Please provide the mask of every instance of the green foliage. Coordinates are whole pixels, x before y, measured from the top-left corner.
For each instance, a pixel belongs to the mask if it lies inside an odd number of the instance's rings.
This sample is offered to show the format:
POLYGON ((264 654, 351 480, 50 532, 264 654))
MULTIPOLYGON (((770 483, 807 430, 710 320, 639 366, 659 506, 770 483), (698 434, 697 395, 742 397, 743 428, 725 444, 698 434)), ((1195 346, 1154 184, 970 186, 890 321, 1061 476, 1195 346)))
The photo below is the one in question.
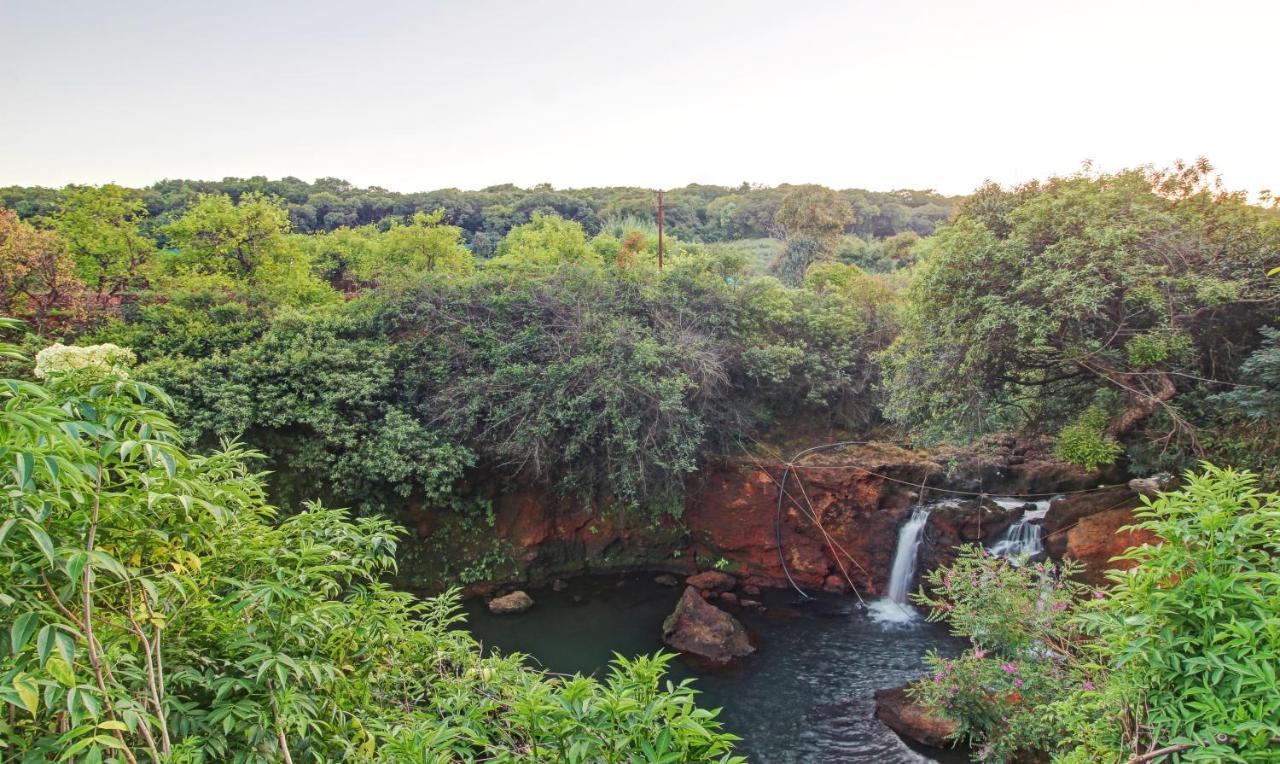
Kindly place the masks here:
POLYGON ((1253 475, 1207 466, 1202 474, 1188 474, 1181 490, 1160 496, 1137 512, 1137 527, 1157 535, 1162 544, 1137 547, 1122 557, 1136 566, 1126 573, 1112 575, 1115 584, 1104 604, 1095 607, 1085 622, 1100 641, 1096 648, 1116 669, 1110 681, 1125 686, 1142 729, 1166 744, 1187 744, 1194 747, 1182 756, 1188 761, 1274 762, 1277 752, 1273 739, 1280 739, 1280 678, 1276 677, 1280 661, 1280 495, 1257 493, 1253 475))
POLYGON ((50 225, 66 243, 69 254, 75 262, 78 278, 97 292, 100 298, 115 297, 144 286, 146 273, 155 255, 155 244, 141 229, 147 213, 139 193, 113 184, 100 186, 67 186, 59 196, 57 209, 49 218, 50 225))
POLYGON ((1079 465, 1090 471, 1112 464, 1123 451, 1121 445, 1105 431, 1110 415, 1106 407, 1097 403, 1087 408, 1074 422, 1063 428, 1056 440, 1054 449, 1055 455, 1067 462, 1079 465))
POLYGON ((776 222, 786 233, 788 238, 800 236, 820 242, 824 248, 829 248, 854 220, 854 209, 840 194, 825 187, 814 185, 802 185, 791 188, 783 199, 776 216, 776 222))
POLYGON ((1245 360, 1240 367, 1240 375, 1244 385, 1216 396, 1214 400, 1237 408, 1247 419, 1280 422, 1280 330, 1264 326, 1260 331, 1264 339, 1262 346, 1245 360))
POLYGON ((349 520, 343 512, 314 506, 277 524, 264 497, 262 477, 248 468, 254 454, 234 444, 202 457, 180 447, 175 424, 154 407, 166 402, 158 388, 118 378, 104 365, 74 364, 39 384, 7 379, 0 388, 0 452, 11 467, 0 472, 4 502, 0 530, 0 611, 8 627, 0 663, 0 700, 9 710, 0 721, 0 746, 13 761, 407 761, 622 761, 630 759, 731 762, 731 737, 720 732, 713 712, 697 708, 688 684, 658 689, 668 657, 617 659, 607 680, 547 677, 522 666, 518 657, 486 656, 457 623, 454 594, 420 603, 380 582, 393 568, 398 530, 382 519, 349 520))
POLYGON ((564 264, 595 266, 600 264, 599 255, 588 246, 582 226, 576 222, 562 219, 553 215, 535 214, 530 222, 512 229, 498 247, 497 255, 491 262, 491 266, 522 270, 534 270, 551 269, 564 264))
POLYGON ((1256 342, 1255 330, 1268 313, 1262 306, 1276 300, 1276 283, 1263 278, 1263 264, 1280 245, 1279 230, 1242 196, 1213 189, 1203 180, 1209 168, 1203 164, 1163 173, 1143 171, 1055 178, 1008 191, 988 185, 965 202, 958 217, 932 236, 907 294, 902 333, 884 357, 888 415, 926 434, 960 436, 1030 424, 1049 431, 1080 416, 1099 390, 1110 390, 1122 396, 1107 427, 1117 438, 1165 440, 1165 448, 1195 453, 1196 427, 1179 405, 1178 397, 1215 380, 1230 382, 1238 361, 1256 342))
POLYGON ((1258 493, 1253 475, 1205 465, 1202 473, 1187 473, 1182 489, 1157 496, 1137 512, 1138 527, 1155 535, 1160 543, 1133 548, 1121 557, 1134 567, 1110 574, 1114 586, 1086 597, 1080 585, 1069 583, 1070 567, 1058 570, 1047 564, 1015 566, 971 548, 953 566, 928 575, 928 593, 916 596, 935 620, 946 619, 956 634, 970 637, 975 647, 955 659, 929 656, 933 675, 913 686, 914 696, 960 724, 958 734, 977 744, 976 759, 1004 763, 1031 752, 1052 754, 1054 762, 1120 764, 1146 751, 1173 746, 1178 762, 1274 762, 1280 735, 1280 696, 1276 692, 1280 650, 1280 542, 1280 495, 1258 493))

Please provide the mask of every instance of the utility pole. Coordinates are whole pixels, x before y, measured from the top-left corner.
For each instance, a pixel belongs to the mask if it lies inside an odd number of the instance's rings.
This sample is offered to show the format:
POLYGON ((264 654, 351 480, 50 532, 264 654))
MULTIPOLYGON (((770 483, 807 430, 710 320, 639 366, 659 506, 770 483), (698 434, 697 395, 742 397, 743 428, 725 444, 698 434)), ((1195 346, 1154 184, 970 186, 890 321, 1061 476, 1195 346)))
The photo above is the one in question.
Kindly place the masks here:
POLYGON ((664 222, 663 215, 663 190, 657 190, 657 208, 658 240, 658 266, 661 271, 663 267, 664 242, 663 235, 664 222))

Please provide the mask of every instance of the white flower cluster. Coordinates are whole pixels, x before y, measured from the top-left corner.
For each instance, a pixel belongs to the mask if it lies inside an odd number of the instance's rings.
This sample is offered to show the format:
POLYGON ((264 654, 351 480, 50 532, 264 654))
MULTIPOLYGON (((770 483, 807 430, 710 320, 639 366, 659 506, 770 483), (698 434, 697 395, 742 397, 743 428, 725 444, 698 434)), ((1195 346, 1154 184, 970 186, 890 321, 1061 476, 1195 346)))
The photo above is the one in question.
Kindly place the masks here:
POLYGON ((58 373, 85 370, 99 371, 106 375, 127 379, 129 369, 136 361, 136 355, 130 350, 110 343, 86 346, 69 346, 58 343, 39 351, 36 356, 35 375, 39 378, 45 378, 52 373, 58 373))

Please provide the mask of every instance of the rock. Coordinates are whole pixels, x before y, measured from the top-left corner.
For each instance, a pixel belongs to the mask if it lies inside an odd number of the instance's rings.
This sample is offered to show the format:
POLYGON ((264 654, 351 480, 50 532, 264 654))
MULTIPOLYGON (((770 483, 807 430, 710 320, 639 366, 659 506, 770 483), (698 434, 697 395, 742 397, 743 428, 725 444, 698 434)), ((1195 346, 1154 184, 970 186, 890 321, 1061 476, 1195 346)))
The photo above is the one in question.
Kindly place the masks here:
POLYGON ((687 586, 673 613, 663 622, 663 638, 665 643, 680 652, 692 654, 715 663, 725 663, 735 658, 750 655, 754 650, 749 641, 745 629, 735 618, 703 600, 694 586, 687 586))
POLYGON ((742 591, 745 595, 754 596, 759 596, 761 592, 760 587, 750 584, 742 586, 742 591))
POLYGON ((688 577, 685 581, 687 585, 702 589, 718 592, 728 591, 736 587, 737 579, 729 574, 713 570, 711 571, 704 571, 688 577))
POLYGON ((1125 486, 1119 486, 1099 490, 1069 495, 1053 500, 1042 524, 1046 534, 1051 534, 1064 529, 1077 522, 1084 517, 1120 507, 1134 507, 1139 503, 1136 493, 1125 486))
POLYGON ((1084 569, 1077 575, 1078 579, 1092 586, 1103 586, 1108 584, 1107 571, 1128 569, 1134 565, 1132 561, 1112 561, 1133 546, 1159 543, 1159 538, 1148 531, 1138 530, 1119 532, 1120 528, 1132 524, 1135 520, 1132 508, 1117 508, 1090 515, 1079 520, 1066 534, 1066 547, 1064 556, 1084 564, 1084 569))
POLYGON ((551 587, 553 591, 559 592, 564 590, 568 588, 568 584, 561 579, 555 579, 553 582, 551 587))
POLYGON ((751 599, 742 599, 739 604, 744 608, 759 611, 763 611, 766 607, 759 601, 751 599))
POLYGON ((654 578, 655 583, 665 586, 672 587, 677 586, 679 582, 675 576, 670 574, 661 574, 654 578))
POLYGON ((910 699, 904 687, 877 690, 874 695, 875 701, 875 717, 900 736, 925 746, 941 748, 951 746, 952 742, 949 738, 957 732, 958 724, 930 711, 910 699))
POLYGON ((1128 481, 1128 488, 1141 495, 1152 496, 1160 492, 1166 491, 1173 487, 1175 481, 1174 476, 1167 472, 1161 472, 1145 478, 1136 478, 1128 481))
POLYGON ((489 600, 488 607, 493 614, 511 614, 523 612, 531 607, 534 603, 533 599, 526 593, 518 590, 506 595, 489 600))
POLYGON ((739 605, 739 601, 736 595, 731 592, 723 592, 718 596, 718 600, 726 605, 735 606, 735 607, 739 605))
POLYGON ((841 576, 833 574, 826 577, 823 584, 823 590, 832 593, 846 593, 849 589, 847 583, 841 576))

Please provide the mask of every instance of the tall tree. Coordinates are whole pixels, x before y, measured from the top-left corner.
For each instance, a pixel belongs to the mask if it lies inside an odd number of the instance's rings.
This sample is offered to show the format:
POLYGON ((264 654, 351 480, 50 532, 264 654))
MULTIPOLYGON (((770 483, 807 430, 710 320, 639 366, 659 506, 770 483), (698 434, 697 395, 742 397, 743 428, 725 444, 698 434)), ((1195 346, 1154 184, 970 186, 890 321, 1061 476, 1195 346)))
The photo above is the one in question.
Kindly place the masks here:
POLYGON ((0 209, 0 314, 29 319, 39 335, 58 324, 73 321, 81 317, 83 286, 76 276, 74 263, 67 254, 65 244, 55 232, 39 229, 19 219, 15 212, 0 209))
POLYGON ((138 193, 114 184, 99 186, 68 186, 60 193, 57 210, 50 216, 50 224, 63 238, 81 280, 96 292, 100 303, 145 284, 144 268, 155 254, 155 243, 140 230, 140 224, 148 213, 138 193))

